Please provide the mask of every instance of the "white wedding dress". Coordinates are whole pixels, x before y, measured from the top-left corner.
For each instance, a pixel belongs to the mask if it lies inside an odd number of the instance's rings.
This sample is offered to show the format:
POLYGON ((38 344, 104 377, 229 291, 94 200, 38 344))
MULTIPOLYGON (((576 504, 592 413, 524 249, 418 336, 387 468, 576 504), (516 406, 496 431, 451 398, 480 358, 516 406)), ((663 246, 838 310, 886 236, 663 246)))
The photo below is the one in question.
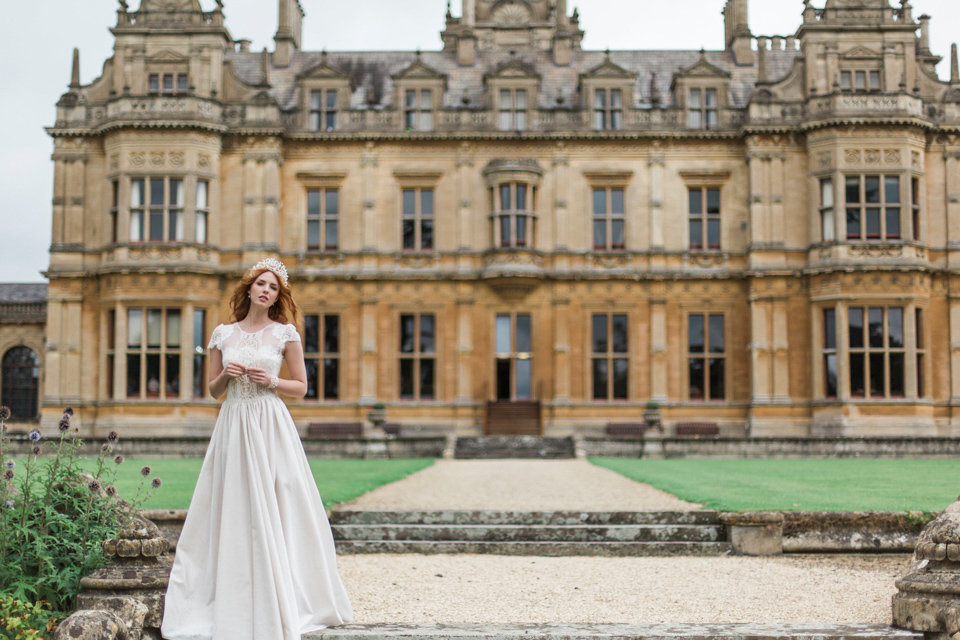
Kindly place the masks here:
MULTIPOLYGON (((352 608, 337 571, 334 542, 326 515, 292 418, 275 392, 244 377, 229 380, 227 397, 220 410, 176 552, 165 601, 162 636, 170 640, 297 640, 304 633, 352 621, 352 608)), ((236 323, 215 328, 208 348, 221 350, 224 366, 231 362, 265 369, 269 375, 279 375, 286 343, 301 340, 294 326, 275 323, 256 333, 244 333, 236 323)))

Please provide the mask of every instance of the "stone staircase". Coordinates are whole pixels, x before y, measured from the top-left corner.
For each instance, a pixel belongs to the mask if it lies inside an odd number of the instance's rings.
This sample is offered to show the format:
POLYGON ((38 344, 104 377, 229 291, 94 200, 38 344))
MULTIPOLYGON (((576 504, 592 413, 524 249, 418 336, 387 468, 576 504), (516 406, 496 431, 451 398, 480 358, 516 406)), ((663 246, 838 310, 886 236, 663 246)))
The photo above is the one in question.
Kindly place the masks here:
POLYGON ((575 457, 573 438, 555 438, 532 436, 488 436, 486 437, 458 437, 454 454, 456 459, 562 459, 575 457))
POLYGON ((461 553, 548 556, 664 556, 670 555, 711 556, 728 554, 732 550, 716 511, 659 512, 589 512, 569 511, 520 512, 476 511, 358 511, 334 510, 330 516, 338 552, 344 554, 375 553, 411 553, 430 554, 461 553))

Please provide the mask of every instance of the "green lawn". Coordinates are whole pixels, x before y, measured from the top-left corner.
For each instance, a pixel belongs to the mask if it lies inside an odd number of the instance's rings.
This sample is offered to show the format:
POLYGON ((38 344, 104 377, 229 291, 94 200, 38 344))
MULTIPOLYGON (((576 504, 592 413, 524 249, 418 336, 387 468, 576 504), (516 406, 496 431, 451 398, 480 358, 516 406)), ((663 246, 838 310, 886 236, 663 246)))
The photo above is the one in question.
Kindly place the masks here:
MULTIPOLYGON (((380 486, 399 480, 432 464, 432 459, 347 460, 333 459, 310 459, 309 463, 326 507, 348 501, 380 486)), ((143 508, 188 509, 203 459, 157 458, 128 459, 118 469, 116 484, 120 497, 133 497, 141 480, 140 468, 148 464, 152 470, 150 477, 160 477, 163 482, 161 488, 155 491, 143 508)), ((92 461, 87 461, 86 468, 92 468, 92 461)))
POLYGON ((625 458, 596 458, 589 461, 635 480, 644 482, 686 500, 724 511, 757 510, 820 510, 824 511, 903 510, 935 511, 943 509, 956 500, 960 489, 960 460, 842 459, 709 459, 653 460, 625 458))

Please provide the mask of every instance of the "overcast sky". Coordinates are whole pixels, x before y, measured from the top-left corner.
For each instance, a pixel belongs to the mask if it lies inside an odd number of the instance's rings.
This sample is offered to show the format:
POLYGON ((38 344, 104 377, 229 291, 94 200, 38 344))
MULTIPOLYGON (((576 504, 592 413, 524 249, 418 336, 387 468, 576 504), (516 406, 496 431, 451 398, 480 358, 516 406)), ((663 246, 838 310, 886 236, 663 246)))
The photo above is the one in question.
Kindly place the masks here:
MULTIPOLYGON (((4 26, 0 35, 0 208, 4 231, 0 245, 0 282, 39 282, 49 261, 52 185, 51 140, 42 129, 55 121, 55 104, 69 82, 73 46, 81 51, 81 80, 85 85, 100 75, 103 63, 112 53, 113 40, 108 28, 116 23, 117 0, 34 0, 30 2, 3 2, 4 26)), ((570 7, 578 7, 586 35, 582 46, 588 49, 723 49, 722 0, 567 0, 570 7)), ((300 0, 306 14, 303 33, 305 50, 435 50, 441 47, 439 33, 443 27, 447 0, 300 0)), ((277 21, 276 0, 224 0, 226 23, 234 39, 251 38, 254 50, 271 47, 277 21)), ((931 41, 934 52, 946 58, 939 67, 940 77, 949 77, 949 42, 960 40, 960 2, 956 0, 912 0, 914 15, 931 14, 931 41)), ((788 35, 801 24, 802 0, 750 0, 750 27, 755 35, 788 35)), ((460 15, 461 0, 453 0, 453 15, 460 15)), ((200 0, 205 10, 212 10, 215 0, 200 0)), ((138 6, 138 0, 128 0, 132 8, 138 6)))

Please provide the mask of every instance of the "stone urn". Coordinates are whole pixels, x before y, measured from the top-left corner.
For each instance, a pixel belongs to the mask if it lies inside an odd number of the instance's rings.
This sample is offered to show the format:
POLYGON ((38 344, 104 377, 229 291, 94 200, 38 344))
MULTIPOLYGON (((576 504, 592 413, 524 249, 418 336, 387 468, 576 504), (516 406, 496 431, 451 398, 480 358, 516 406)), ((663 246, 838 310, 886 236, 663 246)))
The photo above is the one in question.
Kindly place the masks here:
POLYGON ((385 406, 381 403, 375 403, 367 413, 367 420, 375 427, 379 427, 386 422, 386 415, 385 406))
POLYGON ((154 523, 138 515, 123 526, 118 537, 103 542, 104 554, 112 560, 111 564, 81 579, 84 590, 78 597, 78 610, 59 624, 54 636, 54 640, 135 640, 160 638, 159 630, 162 619, 164 598, 173 559, 167 555, 168 543, 154 523))
POLYGON ((949 506, 942 514, 924 528, 920 534, 909 573, 895 583, 898 590, 892 601, 893 624, 898 627, 923 632, 927 640, 960 640, 960 500, 949 506))
POLYGON ((662 413, 659 404, 655 402, 648 402, 645 407, 642 416, 648 430, 656 429, 662 432, 662 413))

